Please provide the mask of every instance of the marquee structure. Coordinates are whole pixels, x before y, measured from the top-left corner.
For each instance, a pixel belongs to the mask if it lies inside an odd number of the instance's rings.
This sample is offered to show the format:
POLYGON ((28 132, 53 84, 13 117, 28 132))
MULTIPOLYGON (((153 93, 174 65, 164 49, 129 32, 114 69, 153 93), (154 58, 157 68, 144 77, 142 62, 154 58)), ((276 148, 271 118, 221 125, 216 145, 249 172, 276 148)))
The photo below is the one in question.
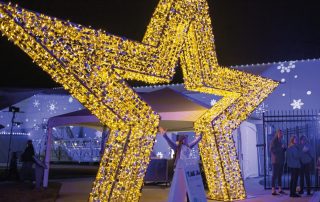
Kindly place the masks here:
POLYGON ((219 95, 224 97, 195 122, 194 127, 197 134, 203 133, 203 138, 199 146, 209 190, 209 197, 218 200, 226 200, 243 199, 246 195, 236 154, 235 146, 231 134, 239 125, 278 84, 274 81, 254 75, 219 66, 216 55, 210 17, 206 0, 160 0, 141 43, 76 24, 33 12, 8 4, 0 3, 0 31, 31 57, 33 61, 66 89, 105 124, 109 127, 111 131, 90 196, 90 201, 138 201, 141 194, 141 189, 145 172, 149 161, 149 156, 153 146, 160 117, 134 91, 124 80, 129 79, 147 82, 152 84, 170 82, 175 72, 175 67, 179 59, 183 72, 184 84, 188 90, 219 95))

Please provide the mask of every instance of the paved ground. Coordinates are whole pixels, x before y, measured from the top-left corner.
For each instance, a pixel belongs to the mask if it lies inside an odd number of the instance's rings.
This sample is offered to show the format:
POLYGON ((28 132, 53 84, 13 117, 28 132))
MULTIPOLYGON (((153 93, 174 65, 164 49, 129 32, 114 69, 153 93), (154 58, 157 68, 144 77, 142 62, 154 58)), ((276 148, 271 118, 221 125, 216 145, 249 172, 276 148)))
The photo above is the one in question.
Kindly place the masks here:
MULTIPOLYGON (((289 202, 293 201, 302 202, 320 202, 320 192, 315 192, 312 197, 305 196, 298 198, 291 198, 287 195, 275 196, 270 195, 270 190, 265 191, 262 186, 258 184, 259 179, 250 179, 245 181, 246 188, 248 196, 248 199, 242 201, 245 202, 289 202)), ((67 202, 71 201, 76 202, 83 202, 87 201, 91 187, 92 182, 94 178, 83 178, 81 179, 71 179, 59 180, 59 182, 62 182, 62 185, 59 196, 57 202, 67 202)), ((169 188, 154 186, 145 186, 142 193, 141 202, 166 202, 167 197, 169 192, 169 188)), ((208 201, 213 202, 213 199, 208 201)))
POLYGON ((35 185, 33 183, 29 182, 6 181, 1 181, 0 184, 0 201, 3 202, 51 202, 55 201, 59 194, 60 186, 61 188, 61 183, 57 182, 50 182, 49 184, 49 188, 47 189, 38 189, 40 190, 35 189, 35 185))
MULTIPOLYGON (((57 202, 83 202, 87 201, 91 188, 94 178, 91 176, 95 176, 97 168, 97 166, 83 165, 75 167, 74 165, 52 165, 51 175, 53 175, 55 180, 51 181, 61 182, 62 184, 57 202), (72 179, 68 179, 66 178, 72 176, 72 179), (86 178, 80 178, 82 177, 88 177, 86 178)), ((270 194, 270 190, 265 191, 259 183, 260 178, 254 178, 245 181, 246 188, 248 197, 244 202, 287 202, 295 201, 300 202, 320 202, 320 192, 315 193, 312 197, 303 196, 302 198, 291 198, 287 195, 283 196, 273 196, 270 194)), ((148 185, 143 188, 142 196, 140 202, 165 202, 167 199, 169 191, 169 188, 158 186, 150 186, 148 185)), ((214 200, 208 200, 211 202, 214 200)))

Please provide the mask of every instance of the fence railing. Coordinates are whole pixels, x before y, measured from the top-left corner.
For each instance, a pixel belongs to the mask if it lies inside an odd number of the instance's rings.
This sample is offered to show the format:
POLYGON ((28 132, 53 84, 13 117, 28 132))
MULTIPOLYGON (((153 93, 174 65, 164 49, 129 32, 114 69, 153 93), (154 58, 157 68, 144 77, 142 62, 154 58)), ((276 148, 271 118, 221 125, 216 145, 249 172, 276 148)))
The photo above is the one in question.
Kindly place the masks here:
MULTIPOLYGON (((270 189, 271 187, 272 169, 270 147, 270 143, 274 136, 277 129, 281 129, 283 133, 283 141, 288 147, 289 141, 291 136, 295 135, 299 138, 303 135, 307 137, 312 148, 312 153, 313 159, 311 171, 311 188, 319 188, 319 170, 317 170, 317 160, 320 155, 320 111, 316 110, 298 110, 294 111, 274 111, 268 112, 263 114, 263 144, 257 144, 258 149, 258 153, 263 153, 263 155, 257 155, 264 158, 259 160, 260 167, 263 167, 264 183, 265 189, 270 189)), ((283 169, 282 186, 284 188, 289 188, 290 182, 289 171, 287 166, 285 162, 283 169)))

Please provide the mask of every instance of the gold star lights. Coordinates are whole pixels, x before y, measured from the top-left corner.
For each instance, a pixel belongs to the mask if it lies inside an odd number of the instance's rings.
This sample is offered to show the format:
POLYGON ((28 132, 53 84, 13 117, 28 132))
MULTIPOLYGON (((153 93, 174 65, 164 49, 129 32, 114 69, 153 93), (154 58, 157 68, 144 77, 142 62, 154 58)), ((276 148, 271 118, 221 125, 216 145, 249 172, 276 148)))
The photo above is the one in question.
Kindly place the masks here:
POLYGON ((89 200, 94 201, 138 201, 141 194, 141 189, 145 172, 149 162, 149 156, 152 149, 160 118, 126 83, 124 79, 138 80, 150 83, 169 82, 174 74, 174 68, 180 58, 186 89, 193 91, 216 94, 224 97, 214 107, 206 112, 195 124, 195 130, 197 134, 203 133, 203 139, 200 144, 200 151, 209 188, 209 195, 212 199, 221 200, 245 199, 245 192, 235 148, 231 134, 278 84, 274 81, 250 74, 218 66, 207 2, 203 0, 160 0, 149 25, 142 43, 137 42, 74 24, 22 9, 16 6, 0 4, 0 31, 24 51, 45 71, 50 74, 55 81, 61 84, 86 107, 104 124, 108 126, 111 130, 89 200))

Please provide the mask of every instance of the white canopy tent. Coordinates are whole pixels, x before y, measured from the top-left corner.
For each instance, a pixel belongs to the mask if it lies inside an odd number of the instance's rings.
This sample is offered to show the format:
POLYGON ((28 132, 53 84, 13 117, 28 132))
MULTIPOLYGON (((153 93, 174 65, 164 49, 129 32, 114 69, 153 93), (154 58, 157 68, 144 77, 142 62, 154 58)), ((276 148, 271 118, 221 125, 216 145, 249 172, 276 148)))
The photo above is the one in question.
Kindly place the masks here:
MULTIPOLYGON (((208 110, 208 107, 204 105, 169 88, 165 88, 156 91, 140 93, 139 94, 153 109, 155 111, 159 113, 161 117, 160 126, 164 127, 170 131, 188 131, 193 130, 193 124, 204 112, 208 110)), ((103 130, 103 126, 100 122, 95 116, 91 114, 89 110, 85 109, 84 110, 76 111, 71 113, 65 114, 59 116, 53 117, 48 120, 47 141, 45 160, 46 168, 44 173, 44 177, 43 186, 47 187, 48 183, 48 179, 50 162, 50 158, 52 135, 52 128, 60 126, 76 125, 88 127, 92 127, 98 130, 103 130)))

